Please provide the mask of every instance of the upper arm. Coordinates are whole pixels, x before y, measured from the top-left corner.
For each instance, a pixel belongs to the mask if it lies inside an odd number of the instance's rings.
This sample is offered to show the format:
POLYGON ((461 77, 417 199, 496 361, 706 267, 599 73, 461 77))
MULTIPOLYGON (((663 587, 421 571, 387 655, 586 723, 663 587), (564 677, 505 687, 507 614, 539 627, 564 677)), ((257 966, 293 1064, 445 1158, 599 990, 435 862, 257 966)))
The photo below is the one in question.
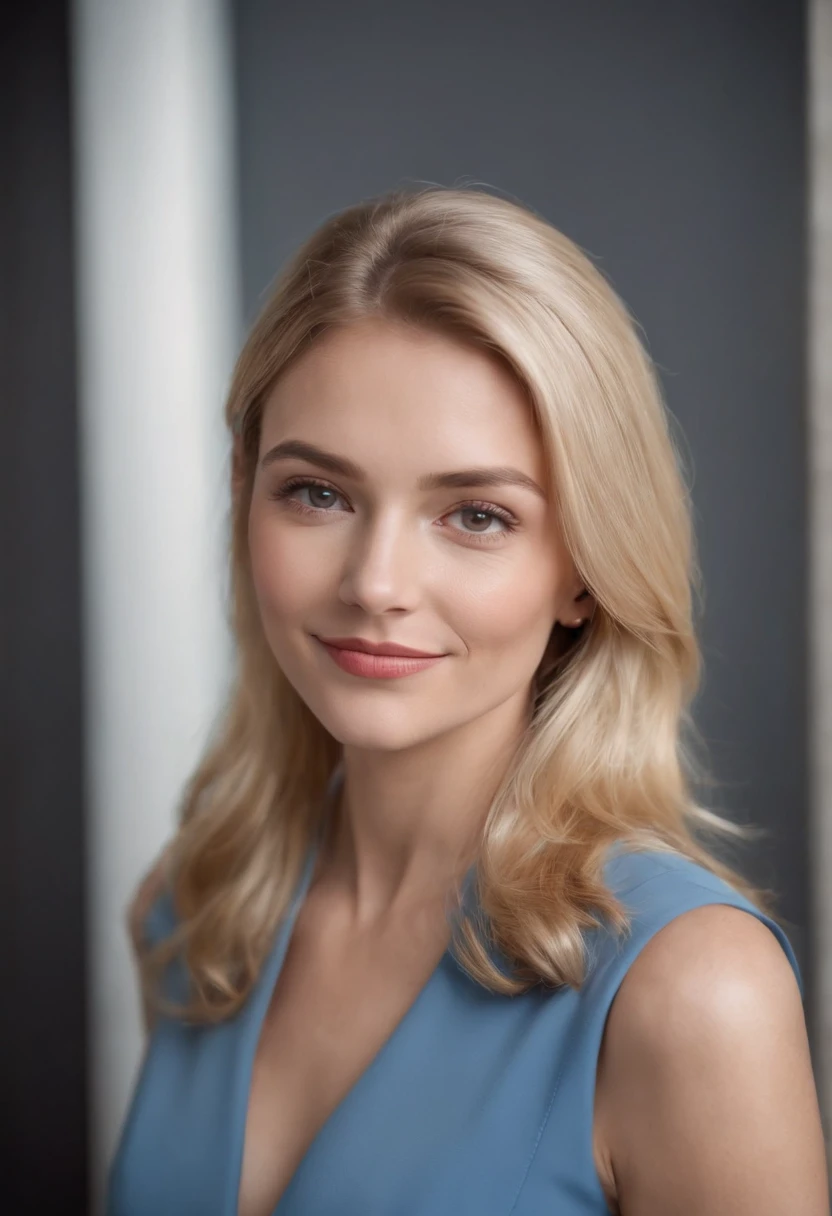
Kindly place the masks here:
POLYGON ((800 992, 787 956, 769 928, 749 912, 727 905, 705 905, 677 916, 645 945, 624 978, 609 1012, 599 1064, 597 1099, 598 1130, 612 1171, 621 1216, 709 1216, 720 1211, 736 1216, 829 1216, 825 1149, 800 992))

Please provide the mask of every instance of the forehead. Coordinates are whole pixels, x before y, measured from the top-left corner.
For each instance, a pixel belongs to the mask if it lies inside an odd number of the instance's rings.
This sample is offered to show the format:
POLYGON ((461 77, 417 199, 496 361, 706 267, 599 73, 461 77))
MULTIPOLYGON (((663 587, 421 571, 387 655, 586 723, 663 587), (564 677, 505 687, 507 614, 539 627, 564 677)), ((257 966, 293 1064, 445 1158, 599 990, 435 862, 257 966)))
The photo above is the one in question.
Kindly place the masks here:
POLYGON ((513 463, 540 481, 546 475, 544 455, 526 392, 502 360, 488 351, 429 330, 373 319, 329 331, 279 378, 264 404, 261 449, 290 437, 314 441, 355 457, 371 471, 374 463, 419 466, 420 471, 436 471, 456 464, 513 463))

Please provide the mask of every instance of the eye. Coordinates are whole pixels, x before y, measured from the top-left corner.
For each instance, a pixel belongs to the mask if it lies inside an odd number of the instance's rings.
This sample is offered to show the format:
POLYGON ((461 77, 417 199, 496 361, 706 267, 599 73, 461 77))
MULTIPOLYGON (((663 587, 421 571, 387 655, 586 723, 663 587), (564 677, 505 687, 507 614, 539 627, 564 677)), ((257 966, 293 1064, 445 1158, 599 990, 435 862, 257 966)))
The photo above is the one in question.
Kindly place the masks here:
POLYGON ((474 531, 462 530, 466 535, 483 542, 488 543, 499 540, 504 536, 515 531, 519 523, 510 513, 494 504, 478 502, 464 504, 454 509, 446 518, 456 515, 474 517, 473 521, 477 526, 474 531), (495 530, 490 527, 495 521, 502 526, 495 530), (485 523, 491 529, 487 531, 478 525, 485 523))
MULTIPOLYGON (((474 517, 474 530, 465 527, 452 529, 475 543, 483 546, 500 542, 505 536, 515 532, 520 523, 509 511, 492 503, 477 501, 471 501, 459 505, 445 515, 443 519, 451 518, 455 515, 474 517), (495 530, 490 527, 495 521, 501 526, 495 530), (482 526, 483 523, 490 530, 486 531, 482 526)), ((334 512, 331 506, 343 496, 329 484, 310 477, 295 477, 289 479, 269 495, 273 500, 283 503, 292 510, 311 516, 334 512), (298 491, 309 493, 310 503, 302 502, 295 496, 298 491)))
POLYGON ((295 509, 307 513, 315 513, 329 510, 333 501, 341 497, 339 493, 326 483, 309 478, 296 477, 288 480, 269 496, 276 501, 284 501, 295 509), (311 503, 307 505, 297 500, 293 495, 296 490, 306 490, 310 492, 311 503))

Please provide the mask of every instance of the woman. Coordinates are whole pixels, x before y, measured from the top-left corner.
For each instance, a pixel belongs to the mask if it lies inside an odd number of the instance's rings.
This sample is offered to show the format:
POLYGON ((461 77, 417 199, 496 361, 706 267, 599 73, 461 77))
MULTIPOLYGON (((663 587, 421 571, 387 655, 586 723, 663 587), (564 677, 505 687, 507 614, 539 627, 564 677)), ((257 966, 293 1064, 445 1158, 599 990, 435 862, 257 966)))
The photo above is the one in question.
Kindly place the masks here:
POLYGON ((691 595, 696 573, 689 500, 652 369, 623 305, 580 250, 532 212, 483 192, 434 189, 388 195, 331 217, 294 257, 248 339, 237 366, 226 411, 234 439, 232 573, 239 674, 227 715, 185 794, 176 836, 134 900, 131 917, 149 1020, 150 1042, 110 1180, 110 1216, 467 1216, 665 1216, 827 1214, 823 1143, 794 955, 765 898, 706 848, 705 835, 741 833, 694 801, 689 706, 700 673, 691 595))

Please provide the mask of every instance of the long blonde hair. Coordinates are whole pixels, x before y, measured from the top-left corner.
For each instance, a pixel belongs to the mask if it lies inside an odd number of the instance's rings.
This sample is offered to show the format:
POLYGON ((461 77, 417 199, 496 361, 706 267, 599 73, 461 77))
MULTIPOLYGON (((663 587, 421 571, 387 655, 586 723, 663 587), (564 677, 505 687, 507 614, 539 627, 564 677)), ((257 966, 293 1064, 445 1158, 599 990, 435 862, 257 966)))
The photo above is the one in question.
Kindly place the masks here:
POLYGON ((141 962, 146 993, 156 1008, 194 1022, 215 1022, 233 1015, 247 998, 296 886, 313 837, 322 829, 324 793, 342 750, 286 680, 264 638, 250 575, 247 529, 263 402, 278 377, 326 331, 371 316, 429 327, 491 351, 506 363, 526 391, 546 457, 565 544, 595 603, 594 615, 577 636, 557 624, 535 678, 529 727, 487 813, 476 870, 477 918, 463 917, 453 943, 458 958, 474 978, 495 992, 516 993, 538 982, 579 987, 586 971, 582 931, 605 918, 615 931, 628 931, 627 911, 603 882, 603 861, 610 843, 680 853, 712 871, 771 915, 770 892, 756 889, 706 847, 705 836, 745 839, 752 833, 695 801, 695 784, 714 784, 692 746, 699 740, 689 708, 702 679, 693 608, 702 598, 684 467, 652 364, 625 307, 601 273, 573 242, 527 208, 482 190, 433 187, 396 191, 332 215, 300 248, 278 280, 237 361, 225 415, 234 439, 231 528, 232 625, 237 647, 236 681, 217 734, 183 793, 169 879, 178 925, 141 962), (173 1006, 162 994, 161 972, 179 954, 190 982, 187 1002, 173 1006), (497 967, 489 950, 494 945, 515 964, 512 976, 497 967))

